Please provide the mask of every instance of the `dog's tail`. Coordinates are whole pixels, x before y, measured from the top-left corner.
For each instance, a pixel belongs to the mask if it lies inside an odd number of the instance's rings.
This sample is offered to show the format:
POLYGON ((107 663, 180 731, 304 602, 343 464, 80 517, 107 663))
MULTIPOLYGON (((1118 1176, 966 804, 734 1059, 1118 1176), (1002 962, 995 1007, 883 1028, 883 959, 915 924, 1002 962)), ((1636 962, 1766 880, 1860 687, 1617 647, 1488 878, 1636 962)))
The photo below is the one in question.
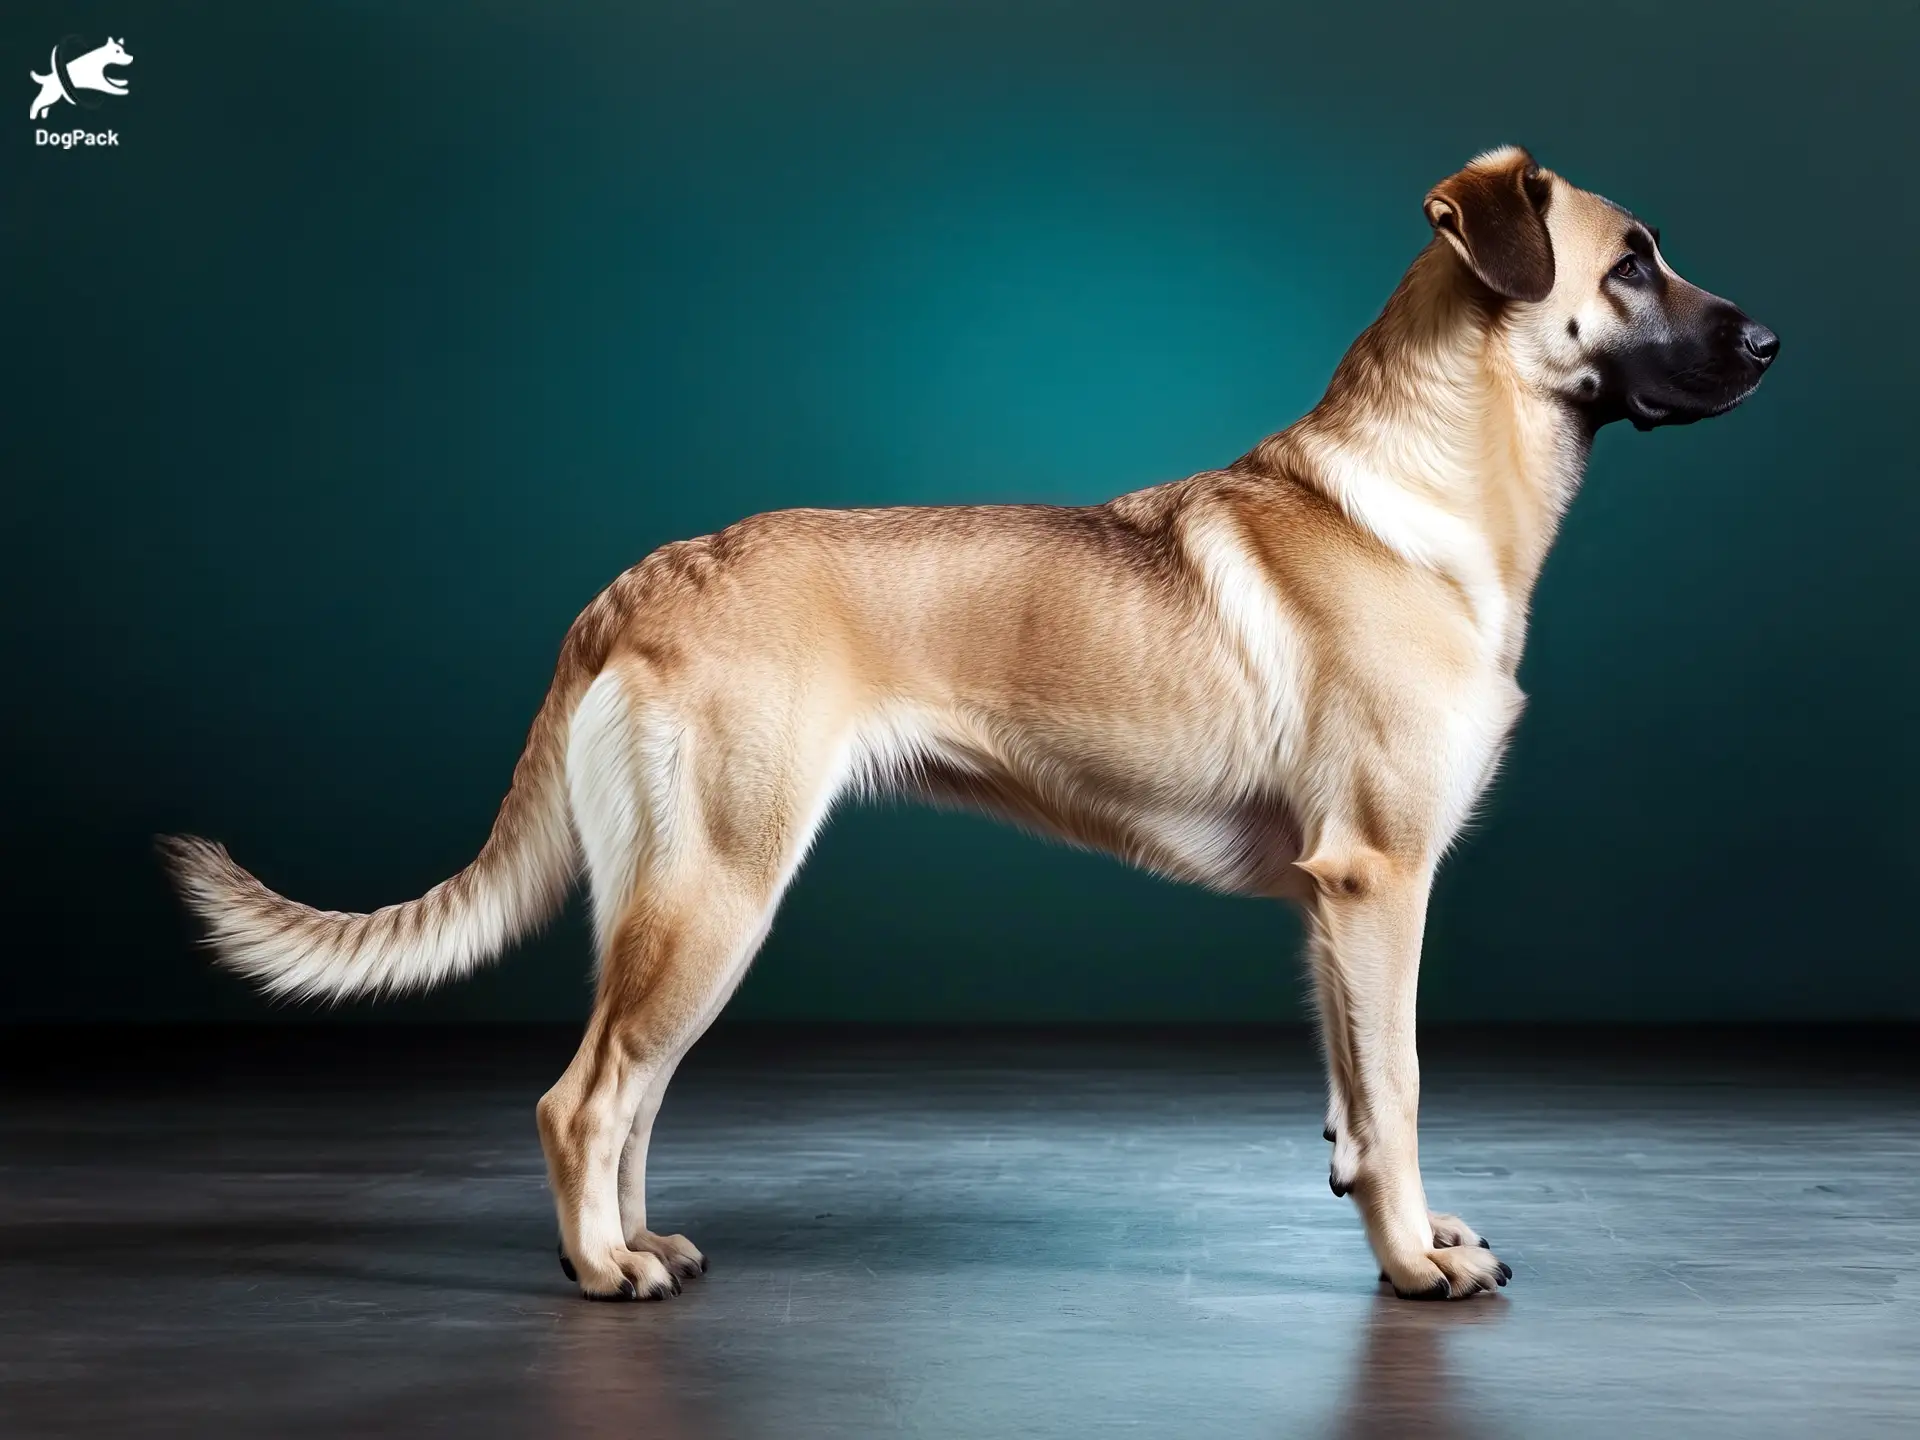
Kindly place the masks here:
POLYGON ((470 866, 416 899, 362 914, 322 912, 277 894, 232 860, 223 846, 195 837, 167 836, 157 842, 163 862, 189 909, 205 924, 207 941, 221 962, 275 997, 339 999, 426 989, 474 970, 557 913, 578 873, 578 845, 572 826, 565 774, 566 737, 572 712, 606 649, 589 641, 585 615, 569 636, 558 671, 534 723, 489 837, 470 866))

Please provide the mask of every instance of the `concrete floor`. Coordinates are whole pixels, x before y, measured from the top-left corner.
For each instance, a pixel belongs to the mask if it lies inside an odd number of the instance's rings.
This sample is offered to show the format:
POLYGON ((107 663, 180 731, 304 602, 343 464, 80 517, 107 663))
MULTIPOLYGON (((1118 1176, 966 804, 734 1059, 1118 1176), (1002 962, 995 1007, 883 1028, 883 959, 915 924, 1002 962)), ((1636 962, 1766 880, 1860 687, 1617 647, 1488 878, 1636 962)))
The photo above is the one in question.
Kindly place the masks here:
POLYGON ((531 1105, 566 1060, 569 1035, 364 1029, 263 1035, 11 1036, 0 1115, 0 1430, 7 1435, 916 1436, 1865 1436, 1920 1434, 1920 1083, 1913 1036, 1431 1035, 1423 1155, 1432 1201, 1477 1225, 1517 1273, 1499 1296, 1448 1306, 1395 1301, 1379 1286, 1353 1210, 1328 1194, 1317 1073, 1303 1034, 714 1036, 668 1098, 653 1150, 655 1228, 684 1230, 710 1255, 712 1272, 663 1305, 584 1304, 560 1274, 531 1105))

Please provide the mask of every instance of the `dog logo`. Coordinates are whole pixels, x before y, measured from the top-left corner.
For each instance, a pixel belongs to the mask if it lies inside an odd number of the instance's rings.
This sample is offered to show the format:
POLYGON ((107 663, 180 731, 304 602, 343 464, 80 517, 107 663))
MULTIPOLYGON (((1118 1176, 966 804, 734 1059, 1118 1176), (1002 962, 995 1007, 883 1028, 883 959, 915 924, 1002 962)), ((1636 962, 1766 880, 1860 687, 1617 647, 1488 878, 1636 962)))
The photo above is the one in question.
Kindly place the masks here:
POLYGON ((53 47, 50 56, 50 74, 30 73, 30 78, 42 88, 30 110, 30 119, 43 119, 54 105, 65 102, 87 109, 96 108, 100 101, 78 93, 84 91, 99 92, 110 95, 128 94, 127 82, 106 75, 107 69, 129 65, 133 59, 119 40, 110 37, 104 45, 83 53, 74 53, 80 43, 76 37, 69 37, 53 47))

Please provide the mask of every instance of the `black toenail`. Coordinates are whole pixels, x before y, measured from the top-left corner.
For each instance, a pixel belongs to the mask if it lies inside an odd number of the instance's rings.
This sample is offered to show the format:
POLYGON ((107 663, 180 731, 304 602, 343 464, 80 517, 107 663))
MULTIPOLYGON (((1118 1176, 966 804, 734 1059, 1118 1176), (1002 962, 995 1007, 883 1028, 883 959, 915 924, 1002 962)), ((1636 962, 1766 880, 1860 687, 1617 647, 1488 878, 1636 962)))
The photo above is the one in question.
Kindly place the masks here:
POLYGON ((1328 1142, 1336 1142, 1337 1138, 1336 1132, 1331 1126, 1323 1127, 1323 1139, 1328 1142))
POLYGON ((627 1300, 633 1300, 638 1298, 637 1286, 631 1277, 623 1277, 620 1287, 620 1292, 627 1300))
POLYGON ((1502 1284, 1508 1279, 1511 1279, 1513 1272, 1510 1266, 1505 1262, 1498 1262, 1498 1267, 1503 1278, 1502 1284))
POLYGON ((578 1277, 575 1267, 566 1254, 563 1242, 558 1249, 559 1262, 566 1280, 577 1283, 578 1277))
POLYGON ((1336 1177, 1330 1174, 1329 1183, 1332 1193, 1339 1198, 1345 1198, 1349 1192, 1349 1187, 1342 1185, 1336 1177))
POLYGON ((1503 1288, 1508 1284, 1508 1276, 1502 1275, 1496 1278, 1496 1285, 1503 1288))
POLYGON ((1396 1290, 1396 1295, 1403 1299, 1425 1301, 1451 1299, 1452 1289, 1447 1278, 1443 1274, 1433 1286, 1422 1292, 1403 1292, 1396 1290))
POLYGON ((1485 1238, 1483 1237, 1479 1239, 1479 1247, 1485 1249, 1490 1249, 1490 1242, 1485 1238))

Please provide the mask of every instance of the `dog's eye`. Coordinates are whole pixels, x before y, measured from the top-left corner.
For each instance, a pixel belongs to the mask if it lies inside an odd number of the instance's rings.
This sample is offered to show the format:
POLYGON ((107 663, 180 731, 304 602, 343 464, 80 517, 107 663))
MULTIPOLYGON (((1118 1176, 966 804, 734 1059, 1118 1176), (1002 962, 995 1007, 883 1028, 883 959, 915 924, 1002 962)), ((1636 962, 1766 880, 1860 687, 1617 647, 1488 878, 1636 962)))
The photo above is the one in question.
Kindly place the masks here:
POLYGON ((1621 258, 1609 271, 1609 277, 1629 282, 1638 281, 1643 275, 1642 264, 1636 255, 1629 253, 1621 258))

